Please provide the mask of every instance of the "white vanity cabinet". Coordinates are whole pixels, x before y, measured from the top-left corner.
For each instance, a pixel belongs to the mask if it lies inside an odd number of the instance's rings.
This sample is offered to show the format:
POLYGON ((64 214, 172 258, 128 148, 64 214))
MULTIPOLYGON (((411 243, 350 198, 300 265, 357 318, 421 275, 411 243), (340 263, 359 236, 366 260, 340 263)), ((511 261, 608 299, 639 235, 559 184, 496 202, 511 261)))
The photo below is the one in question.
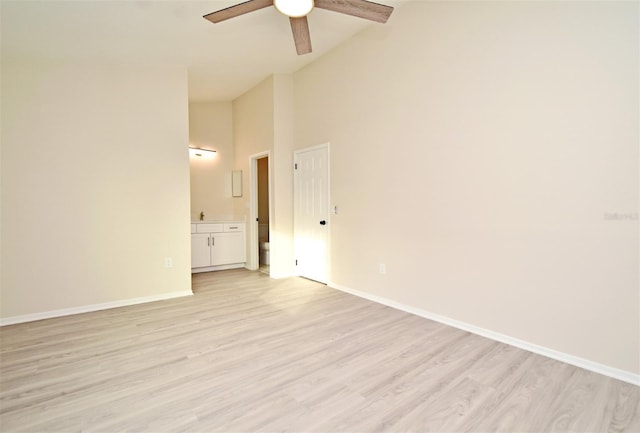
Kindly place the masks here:
POLYGON ((191 268, 197 268, 211 266, 211 241, 209 233, 191 233, 191 268))
POLYGON ((245 244, 245 224, 237 222, 226 222, 222 223, 193 223, 191 226, 192 237, 191 241, 192 273, 205 272, 217 270, 237 268, 245 266, 246 259, 245 244))

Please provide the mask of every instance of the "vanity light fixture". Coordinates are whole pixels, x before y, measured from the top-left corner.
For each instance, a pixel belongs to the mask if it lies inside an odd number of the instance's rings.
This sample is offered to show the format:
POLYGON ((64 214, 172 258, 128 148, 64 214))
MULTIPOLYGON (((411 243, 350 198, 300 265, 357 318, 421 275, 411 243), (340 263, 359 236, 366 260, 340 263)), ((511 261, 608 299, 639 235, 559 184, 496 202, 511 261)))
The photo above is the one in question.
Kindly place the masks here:
POLYGON ((314 6, 314 0, 274 0, 274 5, 278 11, 287 16, 294 18, 298 18, 306 16, 310 13, 314 6))
POLYGON ((192 147, 189 147, 189 152, 190 156, 202 157, 203 158, 212 158, 216 156, 216 152, 215 150, 211 150, 192 147))

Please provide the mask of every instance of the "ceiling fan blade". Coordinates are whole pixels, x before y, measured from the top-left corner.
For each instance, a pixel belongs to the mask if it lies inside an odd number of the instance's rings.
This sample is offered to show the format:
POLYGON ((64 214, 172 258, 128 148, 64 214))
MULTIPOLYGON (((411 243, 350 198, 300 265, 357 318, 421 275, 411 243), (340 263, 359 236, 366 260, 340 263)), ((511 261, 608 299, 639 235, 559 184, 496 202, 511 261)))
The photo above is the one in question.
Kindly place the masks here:
POLYGON ((386 23, 394 8, 392 7, 364 0, 315 0, 315 7, 354 16, 382 23, 386 23))
POLYGON ((217 23, 232 18, 273 5, 273 0, 251 0, 208 14, 202 17, 212 22, 217 23))
POLYGON ((294 39, 296 47, 297 54, 301 55, 313 52, 312 51, 311 42, 308 23, 306 16, 298 18, 290 17, 290 21, 294 39))

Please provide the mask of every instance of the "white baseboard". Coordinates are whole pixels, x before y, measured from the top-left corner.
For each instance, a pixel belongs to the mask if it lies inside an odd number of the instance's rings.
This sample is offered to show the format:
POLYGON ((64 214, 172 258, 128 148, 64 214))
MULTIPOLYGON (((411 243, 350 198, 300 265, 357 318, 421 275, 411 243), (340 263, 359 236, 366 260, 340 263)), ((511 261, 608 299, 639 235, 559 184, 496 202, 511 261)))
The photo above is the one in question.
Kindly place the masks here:
POLYGON ((3 326, 16 324, 52 318, 102 310, 144 303, 170 299, 180 297, 194 295, 190 289, 183 291, 176 291, 160 295, 156 295, 129 299, 124 300, 63 309, 56 310, 39 313, 16 316, 5 318, 0 318, 0 327, 3 326))
POLYGON ((275 279, 283 279, 295 277, 296 275, 289 273, 276 273, 272 271, 270 273, 270 278, 275 279))
POLYGON ((566 363, 632 384, 640 386, 640 374, 633 373, 572 355, 532 343, 456 320, 414 307, 399 303, 389 299, 346 287, 329 281, 328 286, 347 293, 384 305, 447 325, 478 335, 516 347, 566 363))
POLYGON ((219 265, 206 267, 196 268, 192 268, 191 271, 192 274, 209 272, 223 270, 235 269, 242 268, 246 268, 245 263, 236 263, 238 264, 219 265))

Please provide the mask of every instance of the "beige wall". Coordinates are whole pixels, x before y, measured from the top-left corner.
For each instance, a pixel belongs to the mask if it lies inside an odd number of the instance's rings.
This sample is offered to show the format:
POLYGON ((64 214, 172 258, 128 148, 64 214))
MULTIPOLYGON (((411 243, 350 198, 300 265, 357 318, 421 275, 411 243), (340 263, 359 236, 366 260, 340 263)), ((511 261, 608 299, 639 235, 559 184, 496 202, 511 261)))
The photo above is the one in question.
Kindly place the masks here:
POLYGON ((234 199, 234 210, 236 215, 247 220, 247 267, 256 270, 259 264, 252 261, 251 248, 251 240, 253 235, 257 240, 257 227, 254 221, 250 221, 250 159, 251 155, 273 150, 273 77, 269 77, 247 92, 233 101, 233 132, 235 151, 235 169, 243 171, 243 193, 242 197, 234 199))
MULTIPOLYGON (((234 208, 237 215, 243 215, 249 222, 250 204, 249 190, 250 192, 249 165, 251 155, 271 151, 270 163, 272 168, 271 186, 272 190, 270 216, 270 247, 271 277, 278 278, 293 275, 292 218, 292 162, 293 140, 293 79, 291 75, 275 75, 265 80, 242 96, 233 101, 233 129, 236 157, 236 169, 242 170, 245 175, 243 197, 234 201, 234 208)), ((253 221, 249 226, 249 233, 258 230, 253 221)), ((258 264, 248 263, 248 267, 254 267, 258 264)), ((247 235, 248 249, 251 237, 247 235)))
POLYGON ((249 196, 250 186, 248 177, 250 156, 259 153, 273 150, 273 80, 271 76, 243 95, 233 101, 233 132, 235 151, 235 169, 242 170, 244 179, 243 186, 243 197, 234 199, 234 209, 236 214, 249 217, 250 198, 249 196))
POLYGON ((272 219, 270 237, 270 247, 271 277, 287 277, 295 274, 293 247, 293 154, 294 148, 293 133, 294 112, 293 79, 292 75, 284 74, 278 74, 273 77, 274 85, 274 150, 272 158, 273 170, 272 183, 273 187, 272 219))
POLYGON ((190 291, 188 124, 186 70, 182 68, 107 67, 70 65, 12 64, 2 61, 2 151, 2 245, 1 318, 6 318, 143 297, 158 297, 179 291, 190 291), (173 258, 173 268, 164 268, 164 257, 173 258))
POLYGON ((226 220, 234 218, 233 200, 231 192, 231 175, 234 165, 234 152, 232 122, 232 102, 202 102, 189 104, 189 142, 191 146, 217 151, 215 158, 205 159, 194 156, 190 158, 191 216, 192 220, 198 220, 200 212, 204 212, 206 220, 226 220))
POLYGON ((387 25, 371 28, 295 74, 295 147, 331 142, 331 198, 341 211, 331 221, 331 279, 334 283, 628 372, 640 373, 640 337, 638 263, 638 164, 639 160, 638 57, 638 2, 410 2, 396 11, 387 25), (378 274, 379 263, 386 263, 387 275, 378 274), (609 219, 614 214, 627 215, 622 221, 609 219))

